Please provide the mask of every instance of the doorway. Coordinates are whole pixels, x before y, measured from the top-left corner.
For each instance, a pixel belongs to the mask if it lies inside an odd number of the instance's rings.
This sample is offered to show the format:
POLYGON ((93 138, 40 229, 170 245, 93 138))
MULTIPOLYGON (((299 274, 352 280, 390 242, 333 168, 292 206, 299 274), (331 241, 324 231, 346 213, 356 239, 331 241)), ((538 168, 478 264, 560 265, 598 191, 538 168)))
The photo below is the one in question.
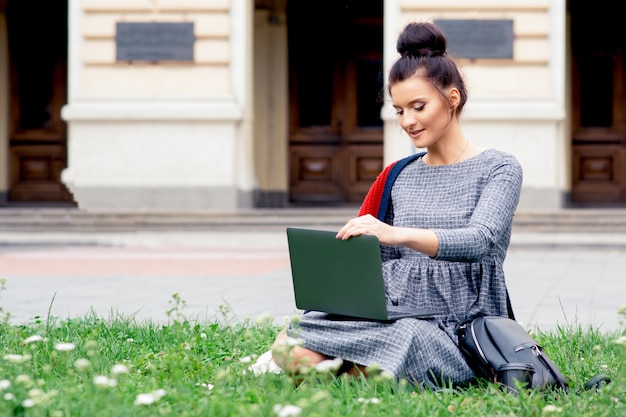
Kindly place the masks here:
POLYGON ((289 1, 287 7, 289 69, 290 124, 289 129, 289 194, 291 203, 352 203, 362 201, 370 186, 383 167, 383 122, 381 118, 383 80, 383 0, 322 0, 314 2, 289 1))
POLYGON ((605 0, 590 3, 583 0, 569 0, 569 11, 571 26, 572 73, 572 188, 571 201, 573 205, 590 206, 626 206, 626 76, 625 57, 626 35, 623 29, 626 24, 626 16, 616 12, 614 4, 605 0))
POLYGON ((9 150, 9 180, 8 203, 74 203, 71 194, 61 182, 61 172, 67 165, 67 130, 65 122, 61 118, 61 108, 67 103, 67 45, 68 9, 67 0, 48 0, 44 2, 31 0, 7 0, 5 12, 7 29, 9 68, 9 150))

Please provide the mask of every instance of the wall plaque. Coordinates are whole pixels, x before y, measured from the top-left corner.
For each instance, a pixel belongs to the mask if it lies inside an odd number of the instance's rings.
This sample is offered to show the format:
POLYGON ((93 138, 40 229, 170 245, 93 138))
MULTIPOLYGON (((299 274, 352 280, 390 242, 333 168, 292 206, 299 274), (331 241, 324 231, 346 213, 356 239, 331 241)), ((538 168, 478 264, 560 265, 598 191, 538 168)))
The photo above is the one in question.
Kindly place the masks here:
POLYGON ((474 59, 480 58, 497 59, 513 59, 513 43, 514 39, 513 24, 513 20, 479 20, 469 19, 465 20, 445 19, 438 19, 433 22, 442 29, 446 36, 448 41, 448 50, 454 57, 474 59))
POLYGON ((194 61, 194 24, 190 22, 117 22, 116 27, 116 61, 194 61))

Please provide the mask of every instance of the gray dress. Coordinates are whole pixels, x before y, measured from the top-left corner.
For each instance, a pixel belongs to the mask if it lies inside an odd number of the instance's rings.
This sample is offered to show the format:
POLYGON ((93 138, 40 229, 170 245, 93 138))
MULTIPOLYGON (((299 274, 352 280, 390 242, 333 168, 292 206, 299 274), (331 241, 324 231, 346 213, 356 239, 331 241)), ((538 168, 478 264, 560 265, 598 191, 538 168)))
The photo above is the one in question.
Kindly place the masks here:
POLYGON ((474 377, 457 346, 455 328, 458 322, 478 314, 507 316, 507 294, 503 265, 510 239, 513 215, 518 203, 522 179, 522 168, 513 156, 491 148, 470 159, 453 165, 428 166, 419 158, 406 166, 399 174, 392 189, 390 217, 385 220, 396 226, 432 229, 439 238, 439 253, 433 258, 404 247, 381 247, 387 299, 394 305, 435 308, 445 313, 432 319, 402 319, 392 322, 337 320, 320 312, 308 312, 302 315, 300 322, 288 328, 288 335, 302 340, 305 347, 323 354, 367 366, 375 364, 399 378, 405 378, 414 384, 432 388, 468 382, 474 377))

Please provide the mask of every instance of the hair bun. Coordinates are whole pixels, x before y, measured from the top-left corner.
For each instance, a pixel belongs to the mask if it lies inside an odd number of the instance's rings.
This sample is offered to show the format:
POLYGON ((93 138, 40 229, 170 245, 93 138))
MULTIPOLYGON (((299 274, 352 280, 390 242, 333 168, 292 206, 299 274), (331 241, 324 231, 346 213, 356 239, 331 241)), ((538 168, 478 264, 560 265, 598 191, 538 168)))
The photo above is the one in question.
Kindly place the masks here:
POLYGON ((404 28, 403 32, 399 35, 396 48, 399 53, 403 56, 422 57, 443 56, 446 52, 446 38, 442 30, 432 23, 424 22, 418 23, 410 23, 404 28))

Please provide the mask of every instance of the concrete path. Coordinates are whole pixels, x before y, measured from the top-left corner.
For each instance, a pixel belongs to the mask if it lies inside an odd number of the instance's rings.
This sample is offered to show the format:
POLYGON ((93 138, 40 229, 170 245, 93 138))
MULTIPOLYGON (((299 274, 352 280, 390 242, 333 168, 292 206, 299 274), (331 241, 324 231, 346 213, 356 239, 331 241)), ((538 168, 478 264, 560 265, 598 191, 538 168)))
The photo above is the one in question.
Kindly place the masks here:
MULTIPOLYGON (((297 313, 293 298, 285 231, 274 230, 186 231, 90 232, 1 232, 0 237, 0 278, 6 279, 5 290, 0 295, 0 309, 10 314, 12 323, 23 323, 39 318, 45 320, 48 316, 63 319, 94 314, 101 317, 132 316, 139 320, 167 322, 169 309, 176 309, 172 313, 199 320, 238 322, 271 316, 276 324, 297 313), (176 303, 173 293, 178 294, 182 303, 176 303)), ((562 326, 593 326, 605 331, 622 330, 622 324, 618 309, 626 304, 626 236, 621 234, 550 234, 514 232, 511 248, 504 265, 516 317, 527 326, 536 326, 547 330, 562 326)))

